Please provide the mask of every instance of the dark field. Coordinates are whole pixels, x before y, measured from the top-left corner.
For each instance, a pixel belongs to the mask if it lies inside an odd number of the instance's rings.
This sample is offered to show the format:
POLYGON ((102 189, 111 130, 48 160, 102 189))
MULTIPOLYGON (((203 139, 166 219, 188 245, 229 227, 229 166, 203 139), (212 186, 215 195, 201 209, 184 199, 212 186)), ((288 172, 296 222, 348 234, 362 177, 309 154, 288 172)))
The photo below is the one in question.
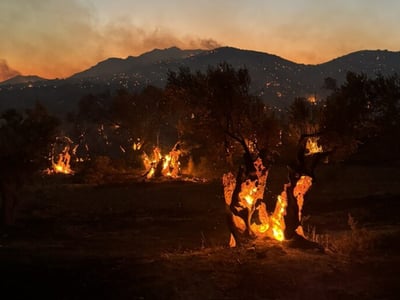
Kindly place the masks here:
MULTIPOLYGON (((226 223, 222 184, 217 181, 206 183, 176 182, 129 182, 99 186, 71 184, 69 178, 46 178, 42 183, 28 186, 21 193, 22 201, 16 225, 0 236, 0 281, 1 299, 264 299, 400 299, 400 169, 398 165, 378 166, 320 166, 317 170, 317 181, 307 196, 303 212, 305 217, 304 228, 310 238, 324 246, 325 252, 297 248, 288 242, 263 240, 233 249, 228 248, 229 233, 226 223)), ((280 193, 286 176, 285 168, 271 169, 266 199, 271 211, 276 194, 280 193)))

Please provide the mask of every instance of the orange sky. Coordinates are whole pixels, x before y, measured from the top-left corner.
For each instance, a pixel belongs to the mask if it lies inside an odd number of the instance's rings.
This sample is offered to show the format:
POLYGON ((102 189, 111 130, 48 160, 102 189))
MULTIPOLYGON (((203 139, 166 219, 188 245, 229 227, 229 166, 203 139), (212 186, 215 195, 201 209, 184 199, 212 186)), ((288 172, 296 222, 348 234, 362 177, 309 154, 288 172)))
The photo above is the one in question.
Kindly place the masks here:
POLYGON ((27 75, 33 74, 48 78, 63 78, 85 69, 109 57, 119 57, 124 58, 130 55, 137 55, 155 48, 165 48, 173 46, 184 48, 213 48, 219 46, 231 46, 243 49, 250 49, 277 55, 296 62, 311 64, 321 63, 357 50, 376 49, 400 50, 400 19, 397 15, 400 10, 400 0, 338 0, 334 1, 306 0, 291 1, 287 0, 224 0, 202 1, 171 0, 167 1, 157 0, 138 1, 130 0, 116 0, 112 1, 100 0, 1 0, 0 5, 0 36, 4 37, 0 45, 0 81, 20 73, 27 75))

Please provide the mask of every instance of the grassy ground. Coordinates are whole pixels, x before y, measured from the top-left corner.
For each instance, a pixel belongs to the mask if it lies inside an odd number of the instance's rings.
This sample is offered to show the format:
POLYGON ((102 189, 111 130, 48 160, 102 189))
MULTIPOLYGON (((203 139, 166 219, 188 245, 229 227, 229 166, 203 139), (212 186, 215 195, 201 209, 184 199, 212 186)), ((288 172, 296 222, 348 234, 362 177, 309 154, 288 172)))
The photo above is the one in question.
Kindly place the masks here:
MULTIPOLYGON (((23 200, 16 226, 0 237, 0 290, 8 295, 5 299, 25 299, 29 297, 50 299, 398 299, 400 271, 400 216, 400 168, 396 166, 338 166, 324 166, 317 170, 317 181, 307 196, 304 208, 304 226, 310 238, 325 246, 325 253, 293 248, 290 243, 267 240, 258 241, 233 249, 228 248, 229 233, 226 224, 222 186, 220 182, 199 183, 181 182, 132 182, 102 186, 72 184, 63 179, 48 178, 39 185, 27 187, 22 193, 23 200)), ((271 170, 266 200, 271 207, 285 180, 285 169, 277 167, 271 170)))

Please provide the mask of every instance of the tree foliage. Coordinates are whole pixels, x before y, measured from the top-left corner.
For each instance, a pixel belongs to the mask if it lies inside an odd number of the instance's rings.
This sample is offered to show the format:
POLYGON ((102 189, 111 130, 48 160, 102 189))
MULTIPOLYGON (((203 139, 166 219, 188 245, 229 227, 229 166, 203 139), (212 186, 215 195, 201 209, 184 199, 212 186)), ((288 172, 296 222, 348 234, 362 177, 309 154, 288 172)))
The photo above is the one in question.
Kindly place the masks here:
MULTIPOLYGON (((364 74, 357 74, 349 72, 346 78, 346 82, 333 91, 331 95, 327 97, 321 127, 326 132, 333 132, 347 140, 349 144, 378 143, 387 151, 392 151, 399 148, 399 143, 395 136, 400 128, 400 80, 398 75, 394 75, 387 77, 378 74, 375 78, 369 78, 364 74)), ((353 152, 357 149, 353 147, 353 152)))
POLYGON ((17 203, 17 192, 21 187, 25 180, 29 179, 33 174, 40 171, 49 165, 48 157, 50 150, 50 145, 54 139, 57 127, 59 123, 57 119, 49 115, 44 107, 37 103, 34 108, 21 113, 15 110, 9 110, 2 113, 0 117, 0 143, 2 146, 0 152, 0 183, 1 205, 1 223, 8 226, 14 222, 14 215, 17 203))
POLYGON ((265 149, 278 141, 279 130, 275 128, 275 124, 273 116, 259 98, 250 93, 251 80, 246 68, 236 70, 228 64, 222 63, 215 67, 209 67, 206 73, 197 72, 193 73, 184 67, 177 72, 169 72, 167 85, 165 90, 170 103, 175 108, 173 112, 177 126, 180 139, 192 145, 193 151, 197 151, 199 156, 206 156, 215 162, 219 161, 220 163, 233 162, 235 154, 243 153, 243 149, 252 146, 265 149))

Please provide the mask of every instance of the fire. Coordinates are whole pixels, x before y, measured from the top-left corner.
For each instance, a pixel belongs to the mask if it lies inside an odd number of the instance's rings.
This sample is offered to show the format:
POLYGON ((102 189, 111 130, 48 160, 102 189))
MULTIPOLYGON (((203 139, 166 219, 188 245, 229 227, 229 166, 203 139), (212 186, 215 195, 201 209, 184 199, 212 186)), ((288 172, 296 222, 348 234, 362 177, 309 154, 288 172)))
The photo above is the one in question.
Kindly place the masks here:
POLYGON ((257 191, 257 189, 255 186, 254 182, 250 181, 251 180, 246 180, 241 186, 241 191, 239 194, 239 198, 243 199, 242 203, 249 207, 253 206, 255 201, 254 196, 254 195, 257 191))
MULTIPOLYGON (((297 182, 293 192, 294 195, 297 200, 297 204, 299 209, 299 220, 301 220, 302 214, 302 209, 304 202, 304 196, 310 188, 312 184, 312 178, 309 176, 304 175, 300 177, 300 178, 297 182)), ((300 235, 304 236, 304 234, 302 226, 299 226, 296 230, 296 232, 300 235)))
MULTIPOLYGON (((233 223, 238 232, 243 233, 247 230, 257 238, 269 237, 281 241, 285 240, 285 223, 286 209, 288 205, 288 192, 292 191, 293 195, 297 201, 299 212, 298 219, 301 220, 302 209, 305 195, 312 185, 312 178, 305 175, 301 176, 292 190, 291 183, 285 184, 282 193, 278 195, 274 210, 272 214, 268 213, 265 202, 262 201, 265 188, 268 171, 262 165, 261 160, 255 162, 258 179, 253 181, 249 179, 241 183, 241 189, 238 195, 238 204, 235 205, 235 210, 240 212, 247 209, 249 218, 245 220, 238 215, 231 213, 233 223), (257 221, 253 220, 252 215, 257 215, 257 221)), ((233 204, 235 187, 237 183, 236 179, 232 173, 228 173, 223 175, 224 196, 227 207, 231 208, 233 204)), ((230 247, 236 247, 236 240, 231 233, 230 242, 230 247)), ((301 225, 296 230, 297 233, 304 236, 301 225)))
POLYGON ((307 97, 307 101, 312 104, 316 104, 317 103, 317 99, 316 95, 311 95, 307 97))
POLYGON ((51 169, 47 169, 45 172, 49 174, 55 173, 68 174, 72 174, 75 172, 71 168, 70 162, 71 160, 71 155, 76 156, 76 152, 79 145, 75 145, 72 149, 73 141, 69 138, 65 136, 63 137, 57 137, 51 151, 51 169))
POLYGON ((71 170, 70 163, 71 156, 69 153, 69 147, 65 147, 63 151, 59 155, 59 157, 57 163, 55 163, 53 159, 52 164, 52 166, 55 173, 71 174, 74 172, 71 170))
POLYGON ((321 153, 323 152, 323 148, 322 146, 318 146, 318 141, 320 137, 309 137, 306 142, 306 151, 308 151, 304 154, 307 156, 312 155, 317 153, 321 153))
POLYGON ((287 202, 287 198, 285 188, 284 191, 280 194, 282 195, 278 195, 274 213, 273 214, 271 218, 272 236, 274 238, 279 241, 283 241, 284 239, 284 234, 285 226, 284 217, 286 213, 287 202))
POLYGON ((180 171, 180 164, 179 159, 181 152, 179 145, 178 142, 168 154, 163 156, 160 149, 156 146, 153 150, 152 160, 145 153, 144 155, 143 162, 147 171, 145 177, 149 179, 158 176, 163 176, 175 178, 179 177, 180 171))

